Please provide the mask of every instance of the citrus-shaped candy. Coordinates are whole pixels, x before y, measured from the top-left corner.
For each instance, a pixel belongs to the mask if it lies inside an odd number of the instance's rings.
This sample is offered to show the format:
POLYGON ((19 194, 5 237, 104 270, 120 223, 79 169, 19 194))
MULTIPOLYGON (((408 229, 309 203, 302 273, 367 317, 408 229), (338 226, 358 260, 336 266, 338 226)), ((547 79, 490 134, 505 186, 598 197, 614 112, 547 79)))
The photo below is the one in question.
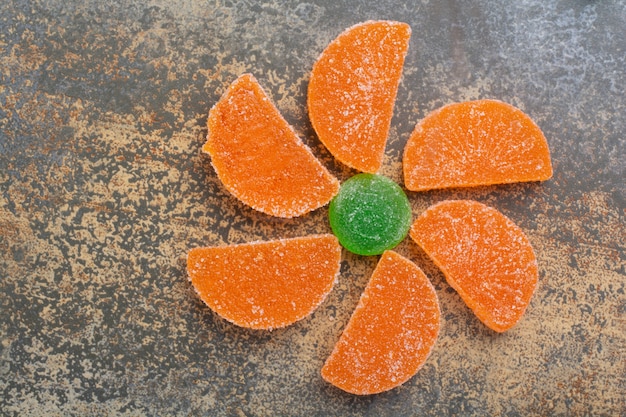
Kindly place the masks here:
POLYGON ((421 368, 427 359, 437 339, 440 327, 440 309, 436 292, 427 277, 414 263, 392 251, 386 251, 381 257, 359 302, 333 351, 323 366, 321 373, 325 380, 348 392, 360 395, 373 394, 389 390, 407 381, 421 368))
POLYGON ((433 205, 418 217, 411 227, 410 235, 442 271, 447 281, 459 294, 463 300, 483 323, 497 332, 503 332, 514 326, 521 318, 529 304, 537 284, 538 276, 538 268, 536 258, 529 240, 521 229, 497 210, 475 201, 462 200, 458 201, 446 201, 433 205))
POLYGON ((207 140, 202 149, 210 154, 212 163, 219 178, 230 193, 247 205, 266 214, 281 217, 293 217, 302 215, 327 204, 338 191, 339 183, 302 142, 251 74, 244 74, 234 81, 219 101, 209 112, 207 140))
POLYGON ((374 173, 381 167, 404 61, 409 45, 411 30, 409 24, 393 21, 367 21, 348 28, 327 46, 313 67, 308 88, 308 108, 311 122, 320 140, 339 161, 359 171, 374 173))
POLYGON ((406 145, 403 158, 403 165, 405 185, 408 190, 417 191, 455 187, 463 187, 547 180, 552 176, 552 166, 547 142, 542 132, 529 116, 513 106, 497 100, 477 100, 450 104, 432 112, 417 124, 406 145))
POLYGON ((393 181, 383 176, 363 173, 354 176, 342 185, 339 192, 330 203, 329 212, 329 219, 332 230, 344 247, 355 254, 364 255, 378 255, 400 243, 406 236, 410 227, 412 214, 409 201, 402 189, 393 181))
POLYGON ((320 305, 332 288, 339 273, 341 257, 341 248, 336 237, 330 234, 217 247, 194 248, 188 253, 187 268, 191 282, 202 300, 214 311, 227 320, 242 327, 258 329, 272 329, 287 326, 307 316, 320 305))

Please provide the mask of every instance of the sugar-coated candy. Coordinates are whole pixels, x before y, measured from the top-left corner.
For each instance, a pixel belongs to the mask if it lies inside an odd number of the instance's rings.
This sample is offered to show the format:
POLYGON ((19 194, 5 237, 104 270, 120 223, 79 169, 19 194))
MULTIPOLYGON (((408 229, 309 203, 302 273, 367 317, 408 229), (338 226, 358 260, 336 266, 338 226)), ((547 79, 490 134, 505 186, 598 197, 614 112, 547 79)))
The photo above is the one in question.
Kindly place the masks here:
POLYGON ((287 326, 307 316, 320 305, 332 288, 339 273, 341 257, 341 248, 336 237, 331 234, 223 246, 194 248, 188 252, 187 267, 190 280, 201 299, 220 316, 239 326, 256 329, 272 329, 287 326))
POLYGON ((386 251, 382 255, 360 300, 333 351, 323 366, 321 373, 325 380, 348 392, 360 395, 373 394, 389 390, 402 384, 412 377, 425 363, 437 339, 440 327, 440 309, 437 295, 432 285, 420 268, 410 261, 393 251, 386 251))
POLYGON ((464 200, 438 202, 429 208, 417 218, 411 227, 410 236, 429 256, 445 275, 447 281, 459 294, 463 300, 479 319, 490 328, 498 332, 503 332, 514 326, 522 317, 530 302, 538 281, 538 266, 532 246, 523 231, 509 219, 497 210, 476 201, 464 200))
POLYGON ((308 109, 311 122, 320 140, 339 161, 357 170, 375 174, 381 167, 404 61, 409 45, 411 30, 409 24, 393 21, 367 21, 348 28, 330 43, 313 66, 308 87, 308 109))
POLYGON ((411 206, 404 192, 395 182, 381 175, 363 173, 355 175, 342 185, 339 192, 331 201, 329 208, 329 217, 331 228, 343 246, 353 253, 363 255, 376 255, 393 248, 405 238, 411 225, 411 206))

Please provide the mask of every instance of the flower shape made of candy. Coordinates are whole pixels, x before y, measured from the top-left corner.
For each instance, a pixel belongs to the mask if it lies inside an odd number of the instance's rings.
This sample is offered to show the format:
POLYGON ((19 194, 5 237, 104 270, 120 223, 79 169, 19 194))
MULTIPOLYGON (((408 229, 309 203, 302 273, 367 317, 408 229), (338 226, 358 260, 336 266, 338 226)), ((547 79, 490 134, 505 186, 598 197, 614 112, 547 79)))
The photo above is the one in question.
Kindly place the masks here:
MULTIPOLYGON (((328 45, 312 69, 307 101, 310 119, 320 140, 337 160, 361 172, 341 185, 301 141, 250 73, 238 78, 209 112, 207 141, 203 147, 226 189, 247 205, 266 214, 282 217, 300 216, 330 203, 329 218, 333 233, 219 247, 193 248, 188 255, 187 266, 190 280, 202 300, 219 315, 239 326, 260 329, 284 327, 310 315, 332 289, 340 271, 341 247, 360 255, 382 255, 341 337, 320 372, 325 380, 353 394, 373 394, 391 389, 410 379, 426 361, 437 339, 440 325, 439 303, 433 286, 418 266, 391 250, 408 235, 432 258, 449 283, 484 324, 500 333, 516 325, 528 306, 537 282, 537 263, 532 247, 521 229, 495 209, 471 200, 447 201, 432 205, 412 223, 411 207, 404 191, 392 181, 376 173, 381 167, 396 96, 411 33, 409 25, 390 21, 368 21, 347 29, 328 45)), ((447 105, 426 116, 415 128, 406 145, 403 158, 404 184, 410 191, 545 180, 552 176, 549 151, 543 134, 528 116, 514 107, 496 100, 481 100, 447 105)))

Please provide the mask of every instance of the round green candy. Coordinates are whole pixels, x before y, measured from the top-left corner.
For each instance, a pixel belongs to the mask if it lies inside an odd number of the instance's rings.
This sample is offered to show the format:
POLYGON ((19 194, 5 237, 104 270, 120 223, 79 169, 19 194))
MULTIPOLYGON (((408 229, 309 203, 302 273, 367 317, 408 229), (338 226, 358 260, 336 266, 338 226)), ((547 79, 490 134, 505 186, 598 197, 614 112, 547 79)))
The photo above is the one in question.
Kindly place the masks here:
POLYGON ((329 217, 331 228, 344 248, 356 254, 363 255, 377 255, 398 245, 406 236, 411 225, 412 213, 409 201, 402 189, 393 181, 383 176, 363 173, 353 176, 342 185, 339 192, 332 200, 329 207, 329 217))

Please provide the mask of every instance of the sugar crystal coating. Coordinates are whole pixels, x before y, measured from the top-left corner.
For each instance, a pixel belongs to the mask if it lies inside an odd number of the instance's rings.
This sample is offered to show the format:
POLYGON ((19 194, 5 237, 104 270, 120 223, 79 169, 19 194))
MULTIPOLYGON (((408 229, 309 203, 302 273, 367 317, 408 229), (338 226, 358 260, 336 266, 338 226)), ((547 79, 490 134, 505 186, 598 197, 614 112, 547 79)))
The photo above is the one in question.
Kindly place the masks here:
POLYGON ((200 298, 217 314, 239 326, 257 329, 271 329, 287 326, 307 316, 320 305, 332 288, 339 273, 342 249, 334 235, 326 234, 305 237, 218 247, 193 248, 187 255, 187 268, 189 277, 200 298))
POLYGON ((292 217, 299 216, 327 204, 338 191, 339 183, 300 140, 289 124, 285 121, 252 75, 244 74, 232 83, 227 91, 209 113, 207 141, 202 150, 208 152, 218 176, 228 191, 244 203, 259 211, 278 217, 292 217))
POLYGON ((376 255, 394 247, 406 237, 411 224, 411 208, 407 197, 400 187, 391 180, 383 176, 372 174, 358 174, 351 178, 342 185, 340 191, 331 202, 329 208, 329 218, 332 229, 342 245, 351 252, 362 255, 376 255))
POLYGON ((522 111, 508 104, 495 100, 478 100, 451 104, 432 112, 417 124, 406 145, 403 157, 404 178, 407 189, 414 191, 455 187, 469 187, 473 186, 547 180, 552 176, 552 167, 547 141, 538 126, 522 111))
POLYGON ((311 122, 320 140, 339 161, 360 171, 374 173, 380 169, 393 113, 393 109, 411 34, 410 26, 404 23, 389 21, 367 21, 347 29, 328 45, 313 67, 308 89, 308 106, 311 122))
POLYGON ((418 217, 411 227, 410 236, 433 260, 444 274, 449 284, 456 290, 467 305, 483 323, 495 331, 503 332, 514 326, 521 318, 529 304, 538 280, 538 271, 537 262, 531 245, 523 231, 509 219, 495 209, 478 202, 466 200, 446 201, 433 205, 418 217))
POLYGON ((334 349, 324 365, 321 372, 324 379, 334 385, 348 392, 360 395, 373 394, 389 390, 402 384, 412 377, 425 363, 437 339, 440 326, 440 309, 436 292, 427 277, 414 263, 392 251, 385 251, 382 256, 358 304, 334 349))

